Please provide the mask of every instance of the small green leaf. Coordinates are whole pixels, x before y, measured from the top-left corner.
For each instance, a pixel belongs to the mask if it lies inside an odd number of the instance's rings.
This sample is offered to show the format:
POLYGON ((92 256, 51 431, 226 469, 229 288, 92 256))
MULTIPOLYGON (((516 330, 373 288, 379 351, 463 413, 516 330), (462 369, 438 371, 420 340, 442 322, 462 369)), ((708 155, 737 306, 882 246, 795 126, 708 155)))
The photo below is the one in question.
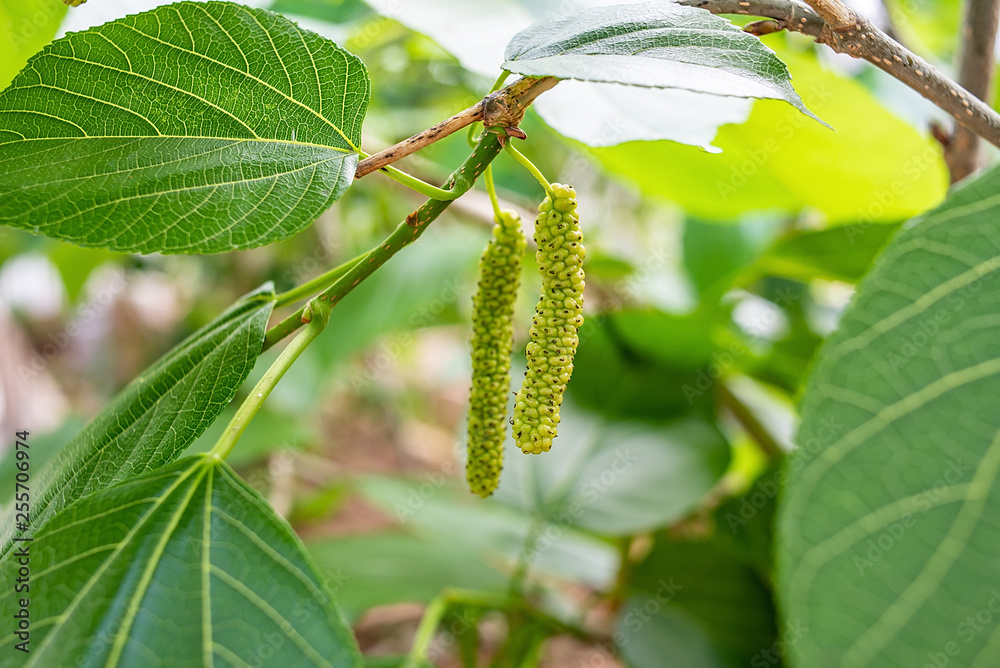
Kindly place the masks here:
MULTIPOLYGON (((74 438, 38 473, 31 486, 32 502, 31 531, 38 532, 58 512, 83 497, 173 461, 206 429, 231 401, 257 359, 274 300, 273 290, 267 286, 247 296, 213 321, 191 335, 129 384, 74 438)), ((0 545, 4 560, 10 555, 14 525, 11 517, 4 517, 0 545)))
POLYGON ((84 246, 136 252, 207 253, 254 247, 283 239, 303 229, 344 192, 353 180, 362 123, 369 99, 369 78, 361 61, 329 41, 277 15, 225 2, 180 2, 58 39, 32 60, 0 98, 0 170, 6 177, 0 198, 0 222, 84 246))
POLYGON ((654 614, 646 610, 659 603, 655 597, 638 595, 628 599, 622 609, 619 619, 619 628, 616 634, 620 653, 627 668, 662 668, 665 657, 669 656, 672 664, 686 668, 729 668, 720 649, 704 629, 693 616, 677 608, 659 605, 654 614))
MULTIPOLYGON (((10 649, 0 654, 0 667, 104 666, 108 668, 157 665, 172 666, 316 666, 342 668, 362 665, 350 631, 336 610, 330 589, 324 583, 289 525, 223 462, 205 457, 188 458, 98 493, 61 513, 26 548, 31 556, 31 652, 27 656, 10 649)), ((19 605, 11 574, 5 574, 6 590, 0 598, 2 614, 11 620, 19 605)), ((16 638, 5 630, 4 647, 11 648, 16 638)))
POLYGON ((756 572, 752 557, 728 532, 724 525, 718 525, 716 534, 706 540, 693 542, 672 541, 661 535, 650 553, 630 574, 630 584, 639 594, 657 602, 662 609, 683 610, 705 636, 711 640, 720 661, 717 665, 729 668, 763 665, 764 653, 777 639, 776 615, 770 592, 756 572))
POLYGON ((540 21, 515 36, 506 47, 504 69, 527 76, 554 76, 558 78, 659 88, 676 88, 713 95, 784 100, 813 118, 791 85, 787 67, 758 38, 742 31, 728 20, 715 16, 704 10, 662 2, 639 4, 592 8, 573 12, 568 16, 540 21))
POLYGON ((758 259, 755 269, 762 273, 805 281, 815 279, 838 280, 855 283, 865 275, 877 253, 891 236, 899 228, 899 224, 869 224, 848 225, 822 230, 802 230, 791 233, 777 240, 771 248, 758 259))
POLYGON ((947 662, 959 652, 958 666, 985 666, 995 664, 1000 577, 997 567, 997 518, 1000 513, 1000 412, 1000 346, 996 337, 1000 313, 1000 247, 996 233, 1000 207, 1000 169, 993 169, 957 188, 940 208, 904 225, 882 252, 841 319, 840 328, 821 349, 803 397, 799 449, 788 462, 789 481, 779 507, 778 588, 787 621, 808 630, 791 648, 794 665, 902 668, 947 662), (975 621, 987 614, 993 625, 975 621))

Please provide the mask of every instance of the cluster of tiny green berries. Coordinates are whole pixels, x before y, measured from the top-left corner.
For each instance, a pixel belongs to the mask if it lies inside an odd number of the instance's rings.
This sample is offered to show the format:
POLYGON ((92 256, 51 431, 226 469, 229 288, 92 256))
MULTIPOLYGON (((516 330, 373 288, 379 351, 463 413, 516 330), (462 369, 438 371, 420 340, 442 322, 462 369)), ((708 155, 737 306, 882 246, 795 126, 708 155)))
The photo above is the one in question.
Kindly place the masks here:
POLYGON ((537 454, 549 450, 557 433, 560 406, 573 369, 573 360, 578 344, 578 331, 583 322, 582 307, 585 283, 582 265, 585 255, 578 218, 576 194, 572 186, 552 184, 554 198, 547 196, 539 207, 534 239, 538 247, 536 258, 542 278, 542 293, 537 304, 526 352, 527 368, 524 381, 516 400, 513 419, 513 435, 518 446, 524 453, 537 454))
POLYGON ((502 468, 508 391, 510 387, 510 358, 513 340, 513 313, 520 276, 522 257, 526 249, 526 242, 517 211, 500 211, 492 237, 480 260, 477 289, 473 301, 473 330, 471 341, 473 375, 468 426, 468 454, 466 475, 470 490, 482 497, 487 497, 496 489, 502 468))

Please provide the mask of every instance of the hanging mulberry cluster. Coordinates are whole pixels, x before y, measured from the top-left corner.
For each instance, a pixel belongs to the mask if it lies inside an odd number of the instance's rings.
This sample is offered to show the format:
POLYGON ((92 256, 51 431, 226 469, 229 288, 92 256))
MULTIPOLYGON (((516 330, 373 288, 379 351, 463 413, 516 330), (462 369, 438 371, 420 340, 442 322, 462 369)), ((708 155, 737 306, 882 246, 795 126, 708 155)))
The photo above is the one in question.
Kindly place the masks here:
POLYGON ((582 267, 585 253, 578 219, 576 193, 570 185, 552 184, 554 199, 547 197, 539 207, 534 238, 537 244, 536 260, 542 277, 542 293, 537 304, 526 352, 527 368, 523 385, 517 396, 513 419, 513 437, 522 452, 536 454, 548 451, 557 433, 560 406, 573 369, 573 360, 578 344, 578 331, 583 322, 582 307, 585 282, 582 267))
POLYGON ((521 230, 520 216, 514 211, 502 211, 493 230, 493 236, 480 259, 479 278, 473 304, 473 331, 471 342, 473 375, 468 426, 468 453, 466 476, 471 490, 485 499, 497 488, 502 466, 508 392, 510 387, 510 358, 513 339, 513 313, 520 276, 522 257, 526 249, 526 240, 521 230))

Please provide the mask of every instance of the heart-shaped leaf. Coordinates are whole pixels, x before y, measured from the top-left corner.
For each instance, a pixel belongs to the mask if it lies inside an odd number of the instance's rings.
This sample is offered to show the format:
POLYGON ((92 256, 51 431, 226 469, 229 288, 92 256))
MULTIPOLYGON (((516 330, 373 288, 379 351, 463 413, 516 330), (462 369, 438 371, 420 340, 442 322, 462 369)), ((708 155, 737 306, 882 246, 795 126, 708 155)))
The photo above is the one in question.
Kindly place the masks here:
MULTIPOLYGON (((362 665, 352 635, 335 607, 330 589, 323 583, 294 532, 259 495, 221 461, 201 456, 185 459, 106 490, 64 511, 30 543, 18 543, 29 556, 32 572, 30 595, 31 633, 28 655, 12 649, 16 637, 6 630, 0 667, 102 666, 116 668, 139 666, 310 666, 346 668, 362 665)), ((12 574, 5 573, 0 610, 10 620, 20 608, 12 574)))
POLYGON ((277 15, 227 2, 180 2, 58 39, 33 59, 0 96, 0 173, 5 174, 0 196, 0 222, 81 245, 137 252, 208 253, 255 247, 283 239, 305 228, 353 182, 362 122, 369 99, 369 78, 361 61, 329 41, 277 15))

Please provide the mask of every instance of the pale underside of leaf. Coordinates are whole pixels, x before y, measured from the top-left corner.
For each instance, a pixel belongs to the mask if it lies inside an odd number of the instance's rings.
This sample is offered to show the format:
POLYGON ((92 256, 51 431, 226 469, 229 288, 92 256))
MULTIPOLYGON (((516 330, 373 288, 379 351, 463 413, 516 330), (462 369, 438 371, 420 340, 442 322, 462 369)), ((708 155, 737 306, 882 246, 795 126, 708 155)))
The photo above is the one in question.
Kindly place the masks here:
MULTIPOLYGON (((158 664, 176 666, 242 666, 277 660, 286 665, 334 668, 359 665, 352 638, 294 533, 253 490, 236 477, 225 464, 200 456, 123 483, 70 508, 36 538, 32 589, 34 596, 32 650, 25 667, 86 664, 119 667, 158 664)), ((5 613, 14 598, 10 589, 3 594, 5 613)), ((12 665, 13 653, 4 653, 0 666, 12 665)))
POLYGON ((1000 172, 993 169, 956 191, 939 209, 907 225, 886 247, 843 317, 840 328, 822 350, 804 396, 800 448, 780 515, 779 580, 787 618, 810 630, 792 649, 800 665, 841 665, 898 668, 921 665, 950 642, 959 642, 962 666, 992 666, 1000 646, 1000 631, 960 632, 962 621, 987 607, 1000 586, 997 569, 1000 502, 1000 421, 995 404, 1000 391, 1000 353, 995 332, 1000 322, 1000 244, 996 243, 995 223, 1000 211, 1000 172))
POLYGON ((544 76, 660 88, 675 88, 722 96, 783 99, 812 117, 790 84, 788 71, 777 57, 755 37, 745 33, 728 21, 700 9, 658 2, 587 9, 564 18, 543 20, 516 35, 507 46, 503 68, 527 76, 544 76))
POLYGON ((224 2, 171 4, 57 40, 29 62, 10 87, 0 95, 0 168, 7 177, 0 193, 0 222, 83 245, 144 252, 218 252, 276 241, 302 230, 345 191, 352 181, 370 88, 366 70, 358 59, 327 40, 275 14, 224 2))

